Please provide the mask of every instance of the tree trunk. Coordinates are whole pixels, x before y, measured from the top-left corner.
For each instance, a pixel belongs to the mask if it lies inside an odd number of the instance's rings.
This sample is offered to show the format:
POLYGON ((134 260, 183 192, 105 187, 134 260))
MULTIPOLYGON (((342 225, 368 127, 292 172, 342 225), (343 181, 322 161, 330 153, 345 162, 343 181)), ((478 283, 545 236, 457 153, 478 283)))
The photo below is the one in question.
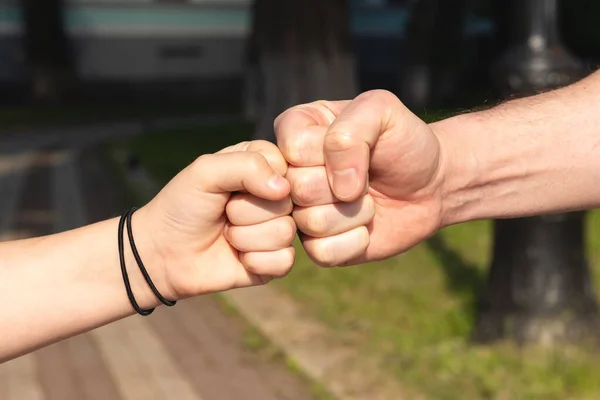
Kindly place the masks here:
POLYGON ((61 101, 66 94, 74 75, 73 65, 67 37, 64 26, 64 5, 62 0, 21 0, 21 8, 23 12, 24 32, 24 46, 29 69, 32 100, 37 102, 54 103, 61 101))
MULTIPOLYGON (((572 342, 595 336, 599 331, 598 309, 584 249, 584 212, 495 221, 495 239, 493 255, 487 290, 481 297, 478 319, 473 337, 476 342, 489 342, 501 339, 511 339, 520 344, 528 343, 550 345, 567 341, 572 342)), ((517 42, 509 50, 496 73, 500 90, 506 98, 512 94, 525 95, 565 85, 581 77, 581 66, 562 46, 558 33, 556 0, 529 0, 515 3, 520 30, 516 30, 517 42)))
POLYGON ((261 20, 264 16, 262 12, 257 11, 264 6, 259 0, 255 0, 252 13, 252 20, 250 34, 246 46, 246 64, 244 84, 244 88, 243 109, 245 118, 249 121, 256 121, 259 115, 259 110, 264 102, 263 95, 261 91, 263 87, 263 83, 259 68, 259 50, 257 38, 257 28, 262 23, 261 20))
POLYGON ((406 68, 401 80, 401 98, 408 107, 418 112, 434 103, 440 103, 454 96, 459 83, 459 78, 464 19, 466 8, 466 0, 449 1, 445 0, 419 0, 412 11, 407 34, 407 55, 406 68))
POLYGON ((495 240, 487 290, 481 298, 478 320, 474 334, 475 341, 486 342, 502 339, 512 339, 521 344, 530 343, 550 345, 567 341, 575 342, 598 332, 598 311, 584 250, 584 234, 583 213, 566 214, 509 220, 495 221, 495 240))
POLYGON ((514 23, 514 10, 517 2, 523 0, 492 0, 491 8, 493 21, 495 25, 495 32, 492 43, 496 52, 496 58, 506 54, 509 45, 514 44, 514 34, 512 34, 514 23))
POLYGON ((351 42, 349 20, 349 5, 347 0, 306 0, 302 2, 291 2, 275 0, 255 0, 254 9, 254 30, 249 45, 250 72, 248 76, 246 110, 248 116, 255 116, 257 123, 255 139, 274 140, 273 121, 284 110, 295 105, 324 99, 331 100, 353 98, 358 92, 355 62, 351 42))

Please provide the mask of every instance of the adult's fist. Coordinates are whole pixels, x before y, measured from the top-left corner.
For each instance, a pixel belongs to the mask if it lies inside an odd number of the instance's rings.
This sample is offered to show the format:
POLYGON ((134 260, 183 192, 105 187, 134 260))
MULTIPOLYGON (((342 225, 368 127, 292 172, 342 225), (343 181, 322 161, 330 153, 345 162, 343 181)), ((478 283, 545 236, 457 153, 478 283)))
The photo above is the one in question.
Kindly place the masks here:
POLYGON ((351 101, 320 101, 290 108, 274 121, 278 145, 290 166, 286 175, 291 184, 291 196, 296 206, 293 213, 297 226, 303 233, 303 243, 308 254, 317 263, 324 266, 350 265, 371 260, 380 260, 402 252, 429 237, 440 227, 442 220, 442 186, 444 169, 441 142, 432 129, 412 113, 390 92, 378 90, 363 93, 351 101))

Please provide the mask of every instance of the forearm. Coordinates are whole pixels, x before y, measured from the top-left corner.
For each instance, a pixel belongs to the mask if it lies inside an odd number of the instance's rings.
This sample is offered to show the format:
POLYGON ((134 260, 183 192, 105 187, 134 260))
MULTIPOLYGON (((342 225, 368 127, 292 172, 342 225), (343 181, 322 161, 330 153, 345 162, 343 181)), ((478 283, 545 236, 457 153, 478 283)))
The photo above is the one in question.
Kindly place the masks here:
POLYGON ((439 136, 443 149, 444 209, 444 225, 479 219, 519 217, 600 207, 600 75, 597 73, 572 86, 533 97, 513 101, 489 110, 458 116, 430 125, 439 136))
MULTIPOLYGON (((0 302, 4 305, 0 309, 0 361, 12 358, 67 337, 90 330, 134 313, 125 291, 119 260, 117 241, 118 218, 60 234, 15 242, 0 243, 0 302)), ((126 261, 133 291, 141 308, 150 308, 157 305, 156 299, 143 279, 126 240, 125 241, 126 261)), ((137 246, 150 273, 161 273, 153 269, 150 247, 145 241, 143 229, 136 222, 137 213, 133 218, 133 228, 137 246)))

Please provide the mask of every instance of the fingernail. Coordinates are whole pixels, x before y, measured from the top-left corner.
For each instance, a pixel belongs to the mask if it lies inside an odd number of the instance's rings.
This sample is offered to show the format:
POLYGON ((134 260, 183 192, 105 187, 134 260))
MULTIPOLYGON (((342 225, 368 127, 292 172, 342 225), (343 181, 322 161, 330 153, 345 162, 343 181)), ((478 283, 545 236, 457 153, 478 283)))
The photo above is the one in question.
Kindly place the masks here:
POLYGON ((286 179, 279 175, 276 175, 272 177, 268 183, 268 185, 271 189, 278 190, 285 188, 286 184, 286 179))
POLYGON ((332 184, 334 193, 338 199, 343 199, 348 198, 355 194, 358 188, 359 184, 358 171, 353 168, 340 171, 333 171, 332 176, 332 184))

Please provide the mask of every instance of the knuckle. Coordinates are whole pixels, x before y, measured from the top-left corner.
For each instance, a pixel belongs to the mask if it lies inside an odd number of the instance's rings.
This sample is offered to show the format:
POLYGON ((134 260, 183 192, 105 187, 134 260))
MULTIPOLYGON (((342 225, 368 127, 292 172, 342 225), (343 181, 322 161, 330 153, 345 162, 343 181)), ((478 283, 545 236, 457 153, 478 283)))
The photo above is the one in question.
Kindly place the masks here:
POLYGON ((324 143, 324 147, 326 151, 339 152, 345 151, 355 146, 357 142, 355 136, 342 130, 336 130, 331 132, 326 135, 324 143))
POLYGON ((262 139, 257 139, 249 142, 246 143, 248 143, 247 148, 252 150, 259 149, 268 148, 272 148, 276 146, 272 143, 266 140, 262 139))
POLYGON ((381 89, 375 89, 362 93, 356 98, 367 101, 374 101, 385 104, 388 104, 392 102, 400 102, 399 98, 389 90, 381 89))
POLYGON ((246 164, 247 162, 247 166, 252 172, 257 173, 261 171, 264 167, 266 163, 266 158, 265 160, 264 156, 259 153, 249 152, 245 153, 244 153, 247 159, 246 164))
POLYGON ((281 218, 282 221, 277 225, 279 225, 276 233, 278 238, 281 240, 282 246, 288 246, 292 243, 295 238, 296 234, 296 225, 292 217, 289 216, 281 218))
POLYGON ((288 271, 289 272, 293 267, 295 261, 296 255, 296 251, 294 247, 289 247, 285 252, 284 260, 283 260, 282 264, 288 271))
POLYGON ((244 151, 247 149, 251 142, 247 141, 244 141, 230 146, 220 151, 219 153, 223 153, 234 152, 244 151))
POLYGON ((327 251, 322 252, 318 254, 317 253, 315 261, 318 266, 325 268, 331 268, 337 266, 337 263, 335 258, 333 254, 327 251))
POLYGON ((322 118, 320 122, 324 125, 330 125, 335 121, 336 117, 335 113, 332 110, 334 107, 331 101, 325 100, 318 100, 312 103, 320 112, 319 114, 322 118))
POLYGON ((226 240, 231 243, 234 242, 234 226, 230 225, 231 224, 226 224, 223 230, 223 234, 226 240))
POLYGON ((310 205, 314 199, 315 193, 317 186, 316 182, 312 174, 304 173, 306 174, 301 174, 295 177, 292 186, 292 191, 291 193, 293 202, 299 205, 310 205))
POLYGON ((273 123, 273 127, 275 131, 276 134, 280 133, 279 131, 282 123, 285 119, 289 117, 290 112, 293 112, 298 106, 294 106, 292 107, 287 109, 280 113, 275 119, 273 123))
POLYGON ((277 278, 282 278, 286 276, 291 272, 292 268, 291 266, 285 266, 287 267, 283 267, 276 271, 277 272, 271 275, 274 276, 277 278))
POLYGON ((302 157, 302 153, 301 149, 302 143, 301 135, 297 134, 293 134, 291 137, 289 136, 285 138, 281 141, 280 147, 282 151, 283 156, 289 164, 299 166, 303 163, 302 157))
POLYGON ((256 275, 267 276, 279 278, 288 275, 292 268, 295 260, 295 250, 291 247, 286 248, 286 249, 274 252, 270 255, 271 261, 265 264, 265 260, 264 256, 268 253, 255 253, 249 252, 240 254, 241 260, 246 270, 256 275))
POLYGON ((337 262, 335 254, 332 250, 327 241, 323 240, 313 240, 309 250, 307 250, 307 253, 313 262, 319 266, 327 268, 333 267, 337 265, 337 262))
POLYGON ((241 253, 240 256, 242 259, 242 263, 244 264, 244 268, 248 271, 253 274, 260 275, 262 275, 264 271, 262 271, 262 264, 257 262, 256 261, 252 255, 252 253, 241 253))
POLYGON ((226 207, 226 216, 228 220, 232 226, 244 226, 245 213, 241 212, 239 208, 233 203, 229 203, 226 207))
POLYGON ((212 161, 216 156, 212 154, 203 154, 195 159, 191 164, 190 167, 193 173, 198 175, 201 177, 205 174, 206 168, 212 161))
POLYGON ((282 203, 280 213, 283 215, 289 215, 293 212, 294 206, 294 205, 291 198, 287 197, 286 199, 282 201, 282 203))
POLYGON ((375 216, 376 212, 376 205, 374 200, 372 196, 370 195, 366 195, 364 196, 363 205, 363 209, 366 217, 370 220, 375 216))
POLYGON ((311 208, 303 210, 305 211, 304 225, 302 231, 306 234, 311 236, 320 237, 324 235, 328 232, 329 226, 328 213, 320 207, 316 208, 311 208))
POLYGON ((282 257, 281 264, 270 274, 278 278, 282 278, 288 275, 291 271, 293 267, 294 261, 294 257, 293 253, 288 251, 282 257))
POLYGON ((291 163, 299 161, 298 136, 297 132, 291 131, 288 129, 284 129, 285 121, 290 118, 291 113, 296 112, 299 106, 295 106, 281 113, 274 121, 273 125, 278 147, 279 147, 287 161, 291 163))
POLYGON ((245 203, 244 194, 239 195, 235 195, 230 198, 225 207, 225 212, 228 219, 233 225, 238 225, 237 221, 243 216, 244 212, 243 208, 245 203))

